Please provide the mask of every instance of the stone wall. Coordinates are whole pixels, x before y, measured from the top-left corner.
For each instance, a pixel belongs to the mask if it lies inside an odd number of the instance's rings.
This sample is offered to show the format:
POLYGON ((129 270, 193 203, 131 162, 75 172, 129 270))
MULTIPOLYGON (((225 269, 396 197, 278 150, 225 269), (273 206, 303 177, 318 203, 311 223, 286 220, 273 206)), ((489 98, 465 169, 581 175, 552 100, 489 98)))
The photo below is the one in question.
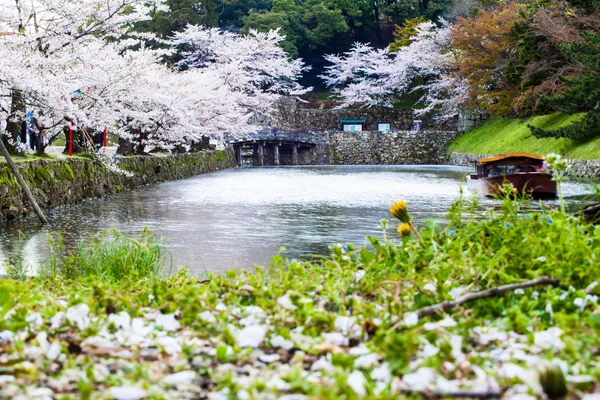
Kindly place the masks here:
MULTIPOLYGON (((41 160, 25 161, 17 163, 19 169, 41 208, 45 209, 78 202, 85 199, 98 197, 165 181, 185 178, 198 174, 220 170, 235 166, 234 154, 229 150, 224 151, 204 152, 165 156, 135 156, 117 159, 121 169, 133 172, 132 177, 110 171, 96 160, 80 158, 68 158, 64 160, 41 160)), ((7 164, 0 162, 0 219, 9 219, 33 212, 31 207, 7 164)))
POLYGON ((457 136, 457 132, 445 131, 426 131, 416 132, 412 131, 390 132, 385 133, 376 131, 350 132, 341 132, 337 131, 324 136, 314 149, 306 153, 300 163, 309 164, 440 164, 447 164, 448 154, 448 145, 457 136))
POLYGON ((274 113, 272 126, 289 130, 297 130, 307 132, 315 132, 336 131, 341 129, 340 119, 366 119, 363 130, 368 131, 376 131, 379 123, 390 123, 392 130, 411 130, 413 125, 413 120, 422 120, 424 130, 430 130, 453 131, 457 128, 455 119, 440 124, 431 116, 416 117, 411 109, 373 108, 343 109, 315 109, 287 108, 282 106, 274 113))
MULTIPOLYGON (((567 176, 588 180, 600 180, 600 160, 569 159, 565 159, 570 167, 567 171, 567 176)), ((451 152, 449 155, 448 163, 452 165, 469 166, 473 166, 479 158, 490 157, 495 155, 483 154, 471 154, 467 153, 451 152)))

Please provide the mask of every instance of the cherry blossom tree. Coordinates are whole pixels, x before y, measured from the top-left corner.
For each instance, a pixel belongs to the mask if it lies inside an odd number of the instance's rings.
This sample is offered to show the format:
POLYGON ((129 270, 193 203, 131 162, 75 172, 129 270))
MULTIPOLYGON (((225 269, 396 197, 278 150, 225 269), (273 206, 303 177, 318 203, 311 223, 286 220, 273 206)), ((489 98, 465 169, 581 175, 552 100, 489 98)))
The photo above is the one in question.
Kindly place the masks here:
POLYGON ((127 47, 141 44, 138 37, 116 43, 116 39, 128 33, 130 24, 148 18, 149 2, 145 0, 110 0, 102 1, 34 0, 30 2, 0 0, 0 8, 4 11, 0 15, 0 103, 0 118, 8 119, 11 135, 8 142, 14 142, 14 136, 23 120, 25 110, 32 110, 44 128, 60 127, 66 120, 73 120, 75 125, 94 124, 101 120, 115 129, 123 125, 117 123, 115 101, 115 88, 127 81, 131 87, 134 66, 156 64, 156 55, 146 51, 128 52, 127 47), (134 57, 137 63, 123 63, 123 61, 134 57), (127 66, 126 70, 113 68, 119 64, 127 66))
POLYGON ((167 50, 149 49, 143 45, 146 39, 160 40, 148 34, 133 34, 129 28, 131 24, 148 18, 149 7, 155 10, 157 5, 144 0, 109 0, 99 3, 94 1, 36 0, 26 5, 19 1, 0 0, 0 5, 10 11, 0 17, 0 118, 10 120, 13 144, 26 110, 33 111, 41 128, 53 129, 59 133, 67 121, 79 127, 108 128, 112 132, 139 144, 170 148, 208 134, 219 136, 227 131, 242 135, 254 129, 248 122, 251 115, 268 115, 280 95, 297 95, 307 91, 296 82, 304 68, 302 61, 289 59, 279 45, 283 38, 276 32, 256 33, 242 36, 214 29, 191 26, 168 42, 163 42, 167 50), (183 47, 183 61, 174 69, 158 61, 163 56, 170 54, 183 47))
POLYGON ((175 34, 171 43, 182 51, 183 59, 177 64, 177 68, 201 76, 214 93, 213 99, 205 93, 197 93, 193 101, 198 103, 196 118, 212 132, 221 132, 225 129, 242 134, 256 128, 246 124, 250 116, 268 116, 273 109, 275 102, 282 96, 298 96, 310 90, 301 86, 297 81, 307 68, 300 59, 290 59, 280 45, 284 39, 278 31, 258 32, 251 29, 247 35, 240 35, 214 28, 189 25, 184 31, 175 34), (210 107, 209 104, 218 104, 218 107, 210 107))
POLYGON ((440 27, 430 21, 417 25, 415 34, 408 45, 394 53, 387 48, 382 50, 358 43, 348 52, 341 56, 329 55, 325 57, 332 65, 327 67, 325 73, 322 77, 327 85, 334 88, 334 92, 342 98, 342 107, 359 105, 368 107, 377 106, 391 106, 401 96, 416 90, 422 90, 424 94, 419 101, 426 105, 425 109, 416 110, 417 115, 434 111, 441 119, 454 117, 458 111, 457 106, 461 103, 466 92, 464 82, 455 77, 448 65, 453 58, 449 43, 450 26, 443 20, 440 27), (415 87, 414 83, 419 78, 423 78, 425 83, 415 87))

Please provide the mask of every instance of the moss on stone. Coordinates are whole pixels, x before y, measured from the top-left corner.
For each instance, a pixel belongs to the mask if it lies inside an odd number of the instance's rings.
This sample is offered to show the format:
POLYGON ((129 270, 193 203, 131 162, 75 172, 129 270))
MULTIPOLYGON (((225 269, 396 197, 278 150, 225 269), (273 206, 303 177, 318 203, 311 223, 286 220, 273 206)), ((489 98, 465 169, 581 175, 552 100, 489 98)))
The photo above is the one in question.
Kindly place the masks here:
POLYGON ((34 167, 33 172, 33 179, 34 183, 36 186, 40 186, 43 182, 47 182, 51 183, 54 182, 54 181, 48 167, 46 166, 39 165, 34 167))
POLYGON ((67 178, 68 180, 73 181, 75 178, 74 172, 68 163, 64 162, 61 166, 60 168, 63 176, 67 178))

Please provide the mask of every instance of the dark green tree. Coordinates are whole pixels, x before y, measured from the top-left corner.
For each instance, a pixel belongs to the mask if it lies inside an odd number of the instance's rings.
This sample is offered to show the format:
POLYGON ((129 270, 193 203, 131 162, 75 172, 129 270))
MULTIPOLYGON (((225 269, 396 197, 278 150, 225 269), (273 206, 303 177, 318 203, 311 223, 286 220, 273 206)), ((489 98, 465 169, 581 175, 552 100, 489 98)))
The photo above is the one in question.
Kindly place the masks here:
POLYGON ((584 117, 577 123, 555 130, 546 130, 530 126, 533 134, 537 137, 566 137, 580 141, 584 141, 600 135, 600 34, 582 33, 585 42, 576 42, 563 46, 563 53, 573 60, 584 65, 584 71, 580 76, 566 81, 569 86, 559 95, 541 98, 542 105, 548 110, 561 112, 569 114, 586 113, 584 117))

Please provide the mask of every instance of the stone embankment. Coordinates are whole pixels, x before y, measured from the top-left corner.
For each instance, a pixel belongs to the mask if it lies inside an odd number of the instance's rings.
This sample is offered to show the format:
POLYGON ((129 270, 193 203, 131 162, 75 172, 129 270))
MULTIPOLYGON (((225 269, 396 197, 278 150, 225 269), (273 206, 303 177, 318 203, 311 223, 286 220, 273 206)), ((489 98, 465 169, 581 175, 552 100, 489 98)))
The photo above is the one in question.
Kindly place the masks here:
MULTIPOLYGON (((600 180, 600 160, 569 159, 565 159, 570 167, 567 171, 567 175, 574 178, 589 180, 600 180)), ((489 157, 494 155, 482 154, 474 154, 454 152, 450 152, 448 162, 451 165, 466 166, 471 166, 480 158, 489 157)))
MULTIPOLYGON (((132 176, 110 170, 97 160, 81 158, 69 158, 62 160, 47 160, 39 159, 17 163, 20 171, 40 206, 45 209, 78 202, 86 199, 99 197, 166 181, 180 179, 203 173, 216 171, 236 166, 232 151, 222 151, 204 152, 164 156, 134 156, 117 159, 116 163, 120 169, 132 172, 132 176)), ((0 219, 10 219, 33 212, 31 207, 7 164, 0 162, 0 219)))
POLYGON ((448 145, 457 136, 457 132, 447 131, 419 131, 380 132, 374 131, 350 132, 342 132, 336 131, 325 135, 319 139, 316 147, 300 161, 305 164, 343 164, 347 165, 398 164, 446 164, 448 160, 448 145))

